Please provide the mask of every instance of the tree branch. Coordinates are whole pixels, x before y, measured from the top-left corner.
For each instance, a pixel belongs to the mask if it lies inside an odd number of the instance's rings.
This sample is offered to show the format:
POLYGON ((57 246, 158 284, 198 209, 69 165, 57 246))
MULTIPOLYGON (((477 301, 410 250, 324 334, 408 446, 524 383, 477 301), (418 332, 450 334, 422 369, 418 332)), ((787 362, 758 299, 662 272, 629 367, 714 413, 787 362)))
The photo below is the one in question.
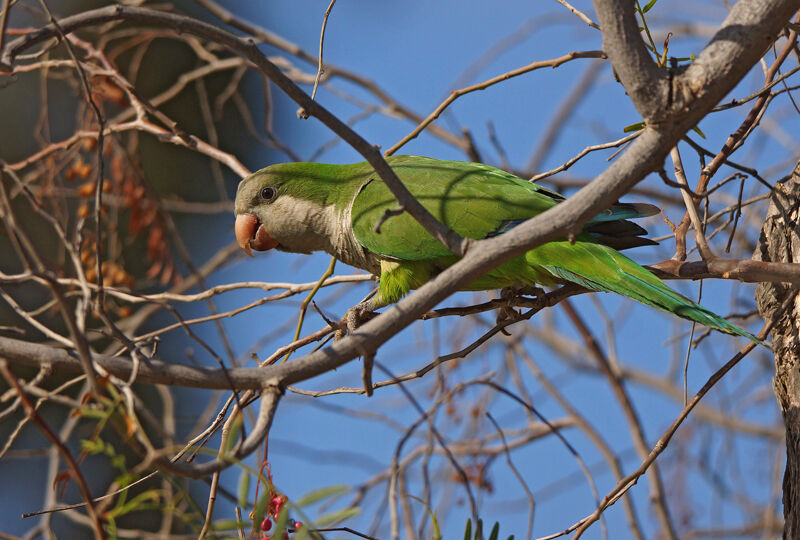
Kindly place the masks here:
MULTIPOLYGON (((207 23, 186 16, 142 8, 115 5, 84 12, 59 21, 60 28, 66 34, 83 27, 116 20, 132 21, 169 27, 179 32, 190 33, 223 45, 252 62, 307 113, 315 117, 352 146, 370 163, 398 201, 424 228, 455 254, 463 255, 471 242, 443 225, 420 203, 411 194, 384 159, 379 149, 369 143, 325 108, 314 101, 261 52, 253 38, 241 38, 207 23)), ((15 57, 23 51, 52 37, 58 37, 57 29, 47 26, 11 42, 0 60, 0 70, 4 64, 11 66, 15 57)))

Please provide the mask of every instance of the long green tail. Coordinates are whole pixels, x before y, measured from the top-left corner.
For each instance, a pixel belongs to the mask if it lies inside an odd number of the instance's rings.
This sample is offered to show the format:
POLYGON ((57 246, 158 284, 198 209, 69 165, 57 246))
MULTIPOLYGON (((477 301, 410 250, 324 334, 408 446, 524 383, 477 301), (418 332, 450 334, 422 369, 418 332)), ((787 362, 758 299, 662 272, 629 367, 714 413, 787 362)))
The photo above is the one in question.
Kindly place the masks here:
POLYGON ((673 290, 662 281, 637 263, 611 248, 591 241, 584 237, 573 244, 565 241, 550 242, 528 252, 525 257, 530 265, 553 275, 557 280, 575 283, 592 290, 617 293, 678 316, 726 333, 745 337, 755 342, 761 343, 756 337, 673 290))

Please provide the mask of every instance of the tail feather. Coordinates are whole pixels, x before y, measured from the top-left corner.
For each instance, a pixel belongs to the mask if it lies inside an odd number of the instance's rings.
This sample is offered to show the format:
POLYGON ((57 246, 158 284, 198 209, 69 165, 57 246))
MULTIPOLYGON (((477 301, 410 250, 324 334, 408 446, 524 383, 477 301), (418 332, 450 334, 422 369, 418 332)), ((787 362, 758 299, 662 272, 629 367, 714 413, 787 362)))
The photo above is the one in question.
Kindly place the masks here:
POLYGON ((617 203, 601 212, 590 220, 589 223, 605 222, 639 218, 660 214, 660 209, 653 205, 646 203, 617 203))
POLYGON ((626 273, 630 278, 639 282, 644 288, 652 290, 654 299, 651 305, 658 308, 675 314, 685 319, 691 320, 729 334, 743 336, 753 341, 760 341, 751 334, 673 290, 662 283, 657 288, 653 284, 642 280, 636 276, 626 273))
POLYGON ((688 320, 694 321, 725 333, 743 336, 755 342, 760 342, 756 337, 673 290, 657 277, 630 259, 608 247, 593 242, 579 241, 572 245, 567 242, 554 242, 535 249, 528 253, 528 260, 532 265, 549 273, 558 280, 574 283, 592 290, 617 293, 688 320))

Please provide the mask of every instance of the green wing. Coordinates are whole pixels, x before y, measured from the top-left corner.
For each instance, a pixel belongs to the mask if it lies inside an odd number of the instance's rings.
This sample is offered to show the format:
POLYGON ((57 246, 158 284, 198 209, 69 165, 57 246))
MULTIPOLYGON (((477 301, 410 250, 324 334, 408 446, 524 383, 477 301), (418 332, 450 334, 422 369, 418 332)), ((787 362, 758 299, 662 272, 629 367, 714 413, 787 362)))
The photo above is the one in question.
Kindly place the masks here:
MULTIPOLYGON (((386 160, 411 193, 441 222, 462 236, 474 239, 481 239, 501 234, 525 220, 535 216, 565 199, 559 194, 490 166, 465 162, 443 161, 417 156, 394 156, 386 160)), ((398 207, 393 195, 377 175, 361 189, 355 200, 352 209, 352 224, 355 237, 364 247, 377 254, 404 260, 426 260, 452 255, 447 248, 433 237, 407 213, 390 217, 384 221, 377 233, 375 227, 387 212, 398 207)), ((595 233, 599 241, 613 245, 615 237, 626 239, 614 247, 621 248, 653 243, 638 237, 646 231, 624 219, 657 213, 658 209, 650 205, 636 205, 620 204, 608 209, 593 219, 587 230, 595 233)))

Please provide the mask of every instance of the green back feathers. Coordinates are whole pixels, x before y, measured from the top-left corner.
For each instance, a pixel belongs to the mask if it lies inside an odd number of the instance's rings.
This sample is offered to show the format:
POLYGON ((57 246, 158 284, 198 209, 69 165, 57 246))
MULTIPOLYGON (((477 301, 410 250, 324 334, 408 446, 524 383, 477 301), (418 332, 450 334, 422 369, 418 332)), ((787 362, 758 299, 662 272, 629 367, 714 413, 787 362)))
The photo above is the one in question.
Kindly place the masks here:
MULTIPOLYGON (((462 236, 475 239, 483 239, 495 232, 501 232, 504 224, 518 222, 536 215, 552 207, 561 199, 558 195, 497 169, 477 164, 443 161, 413 156, 399 156, 386 159, 406 187, 438 220, 462 236)), ((374 179, 365 186, 358 195, 352 208, 352 224, 355 237, 364 247, 378 254, 409 260, 423 260, 452 254, 407 213, 391 217, 382 224, 378 233, 374 227, 383 217, 386 211, 398 207, 395 198, 383 182, 374 174, 374 179)))
MULTIPOLYGON (((482 239, 503 234, 520 223, 543 212, 565 199, 562 195, 488 165, 464 162, 444 161, 415 156, 392 156, 387 161, 410 192, 441 222, 462 236, 474 239, 482 239)), ((352 211, 353 234, 362 245, 374 253, 406 260, 422 260, 452 254, 408 214, 404 213, 385 220, 377 233, 375 228, 387 211, 397 208, 396 199, 375 173, 356 198, 352 211)), ((647 204, 616 204, 600 213, 587 224, 586 228, 598 241, 620 249, 655 243, 640 237, 647 231, 625 219, 654 215, 659 212, 657 207, 647 204)))

